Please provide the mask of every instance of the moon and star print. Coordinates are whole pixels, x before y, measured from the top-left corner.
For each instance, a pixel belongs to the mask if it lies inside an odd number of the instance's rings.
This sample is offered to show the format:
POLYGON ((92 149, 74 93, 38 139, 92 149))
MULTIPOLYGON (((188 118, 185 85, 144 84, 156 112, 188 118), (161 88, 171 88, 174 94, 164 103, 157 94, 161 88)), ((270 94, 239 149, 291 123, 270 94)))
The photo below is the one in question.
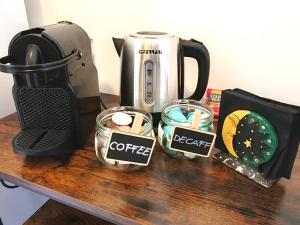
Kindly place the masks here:
POLYGON ((276 152, 278 144, 278 140, 277 135, 271 123, 265 118, 257 113, 246 110, 238 110, 231 113, 225 118, 222 131, 222 136, 224 143, 230 154, 237 158, 239 158, 243 161, 248 165, 253 167, 257 167, 261 164, 268 162, 276 152))

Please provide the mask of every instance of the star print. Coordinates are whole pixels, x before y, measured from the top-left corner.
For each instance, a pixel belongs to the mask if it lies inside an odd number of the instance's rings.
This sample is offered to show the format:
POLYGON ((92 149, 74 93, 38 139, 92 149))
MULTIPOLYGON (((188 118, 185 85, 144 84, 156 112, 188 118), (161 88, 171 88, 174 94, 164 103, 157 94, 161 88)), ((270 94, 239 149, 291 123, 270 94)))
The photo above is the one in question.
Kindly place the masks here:
POLYGON ((245 144, 246 148, 251 148, 251 146, 252 142, 246 139, 246 141, 242 142, 245 144))
POLYGON ((270 146, 274 141, 266 134, 269 132, 266 132, 268 127, 263 124, 252 118, 253 117, 251 114, 245 116, 237 126, 236 132, 233 136, 233 146, 238 157, 242 159, 245 163, 252 166, 254 164, 259 164, 267 158, 269 158, 273 153, 266 153, 270 146), (272 143, 269 143, 271 140, 272 143))

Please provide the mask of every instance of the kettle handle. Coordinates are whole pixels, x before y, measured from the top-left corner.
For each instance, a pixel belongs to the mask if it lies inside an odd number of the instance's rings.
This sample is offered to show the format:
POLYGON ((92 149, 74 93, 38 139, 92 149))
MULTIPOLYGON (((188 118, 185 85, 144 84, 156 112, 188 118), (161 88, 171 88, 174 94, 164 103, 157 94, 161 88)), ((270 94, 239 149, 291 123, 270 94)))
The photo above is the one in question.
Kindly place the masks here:
POLYGON ((191 57, 195 59, 196 59, 198 66, 198 79, 196 88, 193 94, 189 97, 188 96, 189 99, 200 100, 203 96, 206 90, 208 82, 209 75, 210 61, 208 49, 203 45, 204 44, 193 39, 190 40, 181 40, 182 48, 184 57, 191 57))
POLYGON ((37 72, 44 72, 55 69, 60 68, 68 64, 75 59, 80 59, 82 56, 82 51, 78 49, 73 49, 71 53, 69 54, 64 58, 60 60, 52 62, 42 64, 26 65, 15 65, 11 64, 13 60, 10 56, 7 56, 0 58, 0 71, 2 72, 15 74, 20 73, 24 74, 28 73, 37 72))

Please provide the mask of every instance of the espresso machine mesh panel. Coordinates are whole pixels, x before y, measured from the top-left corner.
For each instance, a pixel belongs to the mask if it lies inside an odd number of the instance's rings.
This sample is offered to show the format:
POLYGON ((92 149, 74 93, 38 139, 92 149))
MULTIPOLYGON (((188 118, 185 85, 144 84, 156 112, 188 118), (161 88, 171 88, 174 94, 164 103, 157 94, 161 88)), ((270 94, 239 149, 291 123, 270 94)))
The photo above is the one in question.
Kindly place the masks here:
POLYGON ((20 110, 22 114, 24 125, 24 127, 34 129, 38 128, 47 129, 54 129, 58 130, 65 129, 70 129, 73 127, 72 120, 72 102, 68 94, 64 89, 60 88, 19 88, 17 95, 17 101, 19 102, 20 110))

